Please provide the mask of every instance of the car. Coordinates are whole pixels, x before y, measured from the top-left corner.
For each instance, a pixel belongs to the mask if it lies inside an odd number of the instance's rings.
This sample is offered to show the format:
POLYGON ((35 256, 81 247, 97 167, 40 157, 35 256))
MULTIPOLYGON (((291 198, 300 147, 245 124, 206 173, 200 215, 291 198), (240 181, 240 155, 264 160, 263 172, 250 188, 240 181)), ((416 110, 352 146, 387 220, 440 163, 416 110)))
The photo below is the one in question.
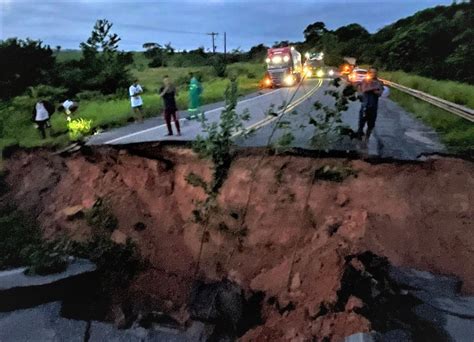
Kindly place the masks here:
POLYGON ((351 64, 345 63, 339 67, 339 74, 344 77, 346 77, 352 72, 355 67, 355 66, 351 64))
POLYGON ((366 69, 356 68, 348 75, 348 79, 350 83, 354 84, 358 84, 362 82, 367 76, 367 71, 366 69))

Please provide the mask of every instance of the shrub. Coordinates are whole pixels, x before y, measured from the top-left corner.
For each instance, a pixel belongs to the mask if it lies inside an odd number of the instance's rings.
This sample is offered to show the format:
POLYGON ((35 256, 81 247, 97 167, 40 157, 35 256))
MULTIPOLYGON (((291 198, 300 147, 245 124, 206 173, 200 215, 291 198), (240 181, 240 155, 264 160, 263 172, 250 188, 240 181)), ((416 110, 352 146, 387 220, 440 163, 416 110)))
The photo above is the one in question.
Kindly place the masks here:
POLYGON ((80 101, 98 99, 103 97, 102 93, 99 91, 90 91, 86 90, 79 93, 76 96, 80 101))
POLYGON ((326 181, 337 182, 341 182, 345 180, 349 176, 358 174, 350 167, 338 166, 337 165, 333 166, 326 165, 319 168, 315 171, 315 179, 326 181))
POLYGON ((69 136, 72 141, 76 141, 88 135, 91 131, 92 124, 92 120, 87 120, 80 118, 79 119, 75 119, 68 122, 68 124, 69 136))
POLYGON ((90 210, 86 214, 86 219, 88 224, 98 233, 102 233, 113 232, 117 228, 118 222, 117 218, 113 214, 109 205, 106 201, 102 199, 98 199, 90 210))
POLYGON ((117 244, 102 235, 94 235, 89 241, 81 243, 74 243, 71 249, 71 254, 80 257, 89 259, 96 264, 99 271, 102 277, 102 288, 107 289, 126 286, 138 273, 146 267, 146 263, 142 258, 135 244, 128 239, 125 245, 117 244))
POLYGON ((36 222, 14 207, 10 203, 0 208, 0 248, 0 270, 5 269, 24 266, 30 266, 26 273, 33 274, 49 274, 63 271, 67 266, 64 245, 55 241, 45 242, 42 237, 41 232, 36 222))
POLYGON ((211 64, 214 69, 215 73, 217 77, 224 77, 226 74, 226 64, 224 58, 220 55, 214 55, 211 60, 211 64))
POLYGON ((39 85, 34 87, 29 87, 27 93, 33 100, 40 99, 46 99, 52 102, 59 102, 64 101, 67 96, 67 88, 48 86, 50 85, 39 85))

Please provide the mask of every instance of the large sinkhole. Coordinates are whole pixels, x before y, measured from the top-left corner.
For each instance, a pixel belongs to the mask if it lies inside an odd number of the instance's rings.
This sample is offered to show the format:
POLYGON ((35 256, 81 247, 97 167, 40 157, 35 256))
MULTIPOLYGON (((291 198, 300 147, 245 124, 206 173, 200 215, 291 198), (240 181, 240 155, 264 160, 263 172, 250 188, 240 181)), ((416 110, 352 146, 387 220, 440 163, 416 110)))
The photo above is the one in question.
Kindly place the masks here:
MULTIPOLYGON (((311 340, 340 341, 352 334, 371 331, 418 340, 425 335, 435 341, 454 336, 443 328, 455 321, 458 326, 471 315, 453 305, 451 312, 439 312, 435 305, 425 303, 429 295, 455 302, 460 290, 463 294, 474 294, 474 265, 458 260, 472 260, 474 237, 470 231, 474 192, 473 161, 447 156, 427 158, 423 161, 365 160, 339 155, 314 155, 302 152, 270 154, 266 150, 252 149, 235 151, 208 215, 202 216, 202 205, 206 205, 206 184, 212 181, 213 166, 186 146, 143 145, 110 147, 90 147, 68 154, 55 154, 46 149, 10 151, 5 161, 0 202, 3 215, 16 211, 23 213, 36 224, 44 241, 66 240, 69 250, 98 264, 98 271, 87 282, 67 288, 62 298, 61 315, 77 320, 107 322, 124 331, 140 328, 151 331, 167 328, 185 332, 193 327, 192 322, 202 322, 209 340, 311 340), (421 282, 408 277, 392 278, 394 266, 450 276, 456 281, 421 282), (433 283, 457 285, 439 290, 433 283)), ((37 291, 36 304, 59 298, 37 291)))

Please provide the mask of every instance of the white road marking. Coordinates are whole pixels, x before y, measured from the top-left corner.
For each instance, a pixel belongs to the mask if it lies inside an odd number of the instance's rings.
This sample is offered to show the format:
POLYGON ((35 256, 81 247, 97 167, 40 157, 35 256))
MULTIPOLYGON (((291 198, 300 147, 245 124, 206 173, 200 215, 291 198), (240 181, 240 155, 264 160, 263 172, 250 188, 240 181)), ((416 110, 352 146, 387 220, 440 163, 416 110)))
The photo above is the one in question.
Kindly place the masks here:
MULTIPOLYGON (((153 127, 138 131, 109 140, 103 143, 104 144, 112 144, 118 141, 122 140, 141 134, 165 127, 166 127, 166 123, 161 125, 155 126, 153 127)), ((281 90, 284 88, 280 88, 270 92, 257 96, 244 100, 238 102, 237 105, 238 105, 249 102, 256 99, 269 95, 281 90)), ((225 109, 225 107, 220 107, 205 112, 206 114, 225 109)), ((180 123, 188 120, 184 118, 183 119, 179 119, 180 123)))
POLYGON ((245 128, 244 129, 233 134, 232 137, 236 137, 242 134, 246 130, 256 130, 261 128, 276 120, 281 116, 289 111, 293 110, 295 108, 314 94, 323 84, 323 80, 319 79, 318 84, 307 93, 298 99, 292 104, 286 108, 279 112, 277 116, 266 117, 260 121, 253 124, 245 128))

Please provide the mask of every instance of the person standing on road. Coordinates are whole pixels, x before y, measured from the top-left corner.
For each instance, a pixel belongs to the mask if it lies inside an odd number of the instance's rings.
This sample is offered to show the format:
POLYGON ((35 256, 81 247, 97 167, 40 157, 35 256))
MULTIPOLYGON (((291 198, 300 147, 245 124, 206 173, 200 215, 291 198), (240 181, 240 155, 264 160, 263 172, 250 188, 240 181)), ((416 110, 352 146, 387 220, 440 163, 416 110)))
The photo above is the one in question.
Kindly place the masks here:
POLYGON ((364 135, 364 128, 367 123, 367 130, 365 134, 365 139, 367 142, 375 126, 377 115, 378 105, 378 101, 384 90, 383 84, 377 77, 377 69, 374 67, 370 67, 365 78, 359 86, 359 90, 362 94, 362 103, 359 115, 358 136, 361 139, 364 135))
POLYGON ((55 110, 54 105, 49 102, 50 101, 41 100, 37 101, 33 108, 32 115, 32 121, 36 122, 37 127, 41 134, 42 139, 46 139, 46 128, 50 127, 49 119, 55 110))
POLYGON ((178 137, 182 135, 181 134, 179 120, 177 113, 177 108, 176 99, 177 91, 175 87, 168 76, 165 76, 163 81, 164 85, 160 88, 159 93, 163 100, 164 104, 164 118, 167 126, 168 132, 167 136, 172 136, 173 134, 171 122, 172 118, 174 122, 176 127, 178 137))
POLYGON ((129 90, 129 94, 131 101, 131 106, 139 122, 143 122, 143 116, 142 112, 143 102, 140 94, 144 93, 142 88, 138 83, 138 79, 135 79, 133 84, 130 86, 129 90))
POLYGON ((188 112, 190 113, 188 119, 193 119, 198 117, 201 103, 200 102, 200 98, 202 91, 202 87, 200 83, 193 73, 190 73, 189 96, 189 107, 188 112))

